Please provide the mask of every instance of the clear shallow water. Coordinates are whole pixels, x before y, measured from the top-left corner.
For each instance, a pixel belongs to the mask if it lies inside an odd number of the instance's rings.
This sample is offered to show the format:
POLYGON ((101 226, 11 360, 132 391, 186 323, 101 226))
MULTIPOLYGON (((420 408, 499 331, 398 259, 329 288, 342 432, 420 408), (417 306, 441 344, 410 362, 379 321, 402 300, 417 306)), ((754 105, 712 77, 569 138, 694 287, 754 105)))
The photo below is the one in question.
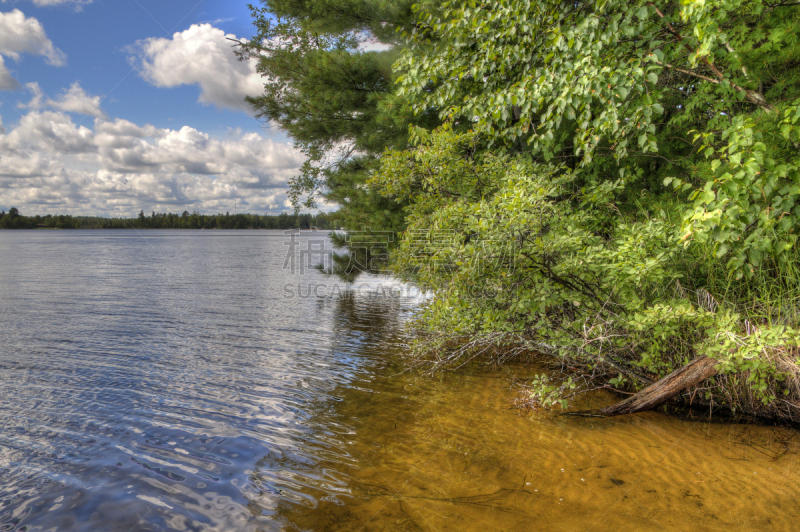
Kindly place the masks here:
MULTIPOLYGON (((231 530, 396 531, 415 530, 793 530, 799 517, 798 433, 786 429, 693 423, 655 413, 605 420, 571 419, 543 413, 522 415, 509 406, 514 395, 507 373, 463 372, 432 380, 401 374, 392 361, 400 346, 397 332, 416 301, 398 296, 372 278, 357 294, 333 290, 331 282, 315 273, 284 270, 287 247, 282 232, 0 231, 0 530, 231 530)), ((601 406, 615 398, 596 393, 576 407, 601 406)), ((536 372, 535 366, 513 368, 522 375, 536 372)), ((300 250, 318 236, 300 236, 300 250)))

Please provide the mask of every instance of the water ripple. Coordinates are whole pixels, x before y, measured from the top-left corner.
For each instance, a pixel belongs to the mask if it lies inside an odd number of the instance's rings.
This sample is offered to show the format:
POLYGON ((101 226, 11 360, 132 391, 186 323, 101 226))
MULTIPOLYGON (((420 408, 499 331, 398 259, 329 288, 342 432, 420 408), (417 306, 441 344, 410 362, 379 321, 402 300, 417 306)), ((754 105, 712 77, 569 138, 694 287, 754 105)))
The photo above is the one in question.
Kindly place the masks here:
POLYGON ((393 300, 374 301, 361 295, 337 299, 285 297, 284 283, 325 282, 314 270, 297 277, 282 268, 287 248, 280 233, 259 232, 227 239, 218 233, 164 232, 146 234, 83 231, 0 233, 0 530, 94 530, 99 529, 280 530, 273 513, 283 501, 313 507, 320 501, 336 502, 350 494, 347 479, 330 465, 354 465, 345 443, 353 428, 341 423, 326 424, 319 415, 338 400, 335 390, 372 371, 368 355, 398 323, 398 309, 413 302, 393 300))

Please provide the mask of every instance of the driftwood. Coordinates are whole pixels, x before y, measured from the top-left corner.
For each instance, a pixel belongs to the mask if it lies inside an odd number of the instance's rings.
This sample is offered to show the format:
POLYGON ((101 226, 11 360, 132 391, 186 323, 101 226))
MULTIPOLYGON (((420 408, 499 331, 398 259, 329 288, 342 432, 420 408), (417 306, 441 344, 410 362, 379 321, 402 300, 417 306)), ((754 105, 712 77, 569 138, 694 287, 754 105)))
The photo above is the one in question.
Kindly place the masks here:
POLYGON ((715 367, 717 361, 706 356, 695 360, 664 377, 643 390, 620 402, 598 410, 566 413, 570 415, 606 417, 640 412, 653 409, 679 394, 686 389, 698 384, 704 380, 717 374, 715 367))

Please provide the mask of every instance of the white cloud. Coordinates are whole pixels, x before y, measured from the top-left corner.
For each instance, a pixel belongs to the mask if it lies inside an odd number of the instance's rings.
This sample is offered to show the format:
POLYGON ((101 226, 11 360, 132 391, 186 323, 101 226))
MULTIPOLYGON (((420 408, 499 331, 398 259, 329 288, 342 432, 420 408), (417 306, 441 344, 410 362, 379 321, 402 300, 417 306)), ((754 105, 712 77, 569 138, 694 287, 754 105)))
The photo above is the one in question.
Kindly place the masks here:
POLYGON ((229 17, 225 18, 218 18, 212 21, 208 22, 201 22, 201 24, 206 23, 213 25, 221 24, 232 21, 236 20, 236 17, 229 17))
POLYGON ((197 210, 208 213, 231 211, 234 200, 241 209, 253 212, 281 212, 286 210, 286 183, 302 163, 302 155, 290 146, 262 137, 258 134, 233 131, 225 138, 217 138, 187 126, 177 129, 163 129, 119 119, 111 120, 97 118, 92 129, 77 124, 63 111, 31 110, 7 133, 0 132, 0 197, 4 198, 0 208, 19 207, 27 214, 44 213, 98 214, 132 216, 140 210, 170 211, 197 210))
POLYGON ((42 26, 37 19, 32 17, 28 18, 18 8, 8 12, 0 12, 0 90, 12 90, 19 87, 19 83, 12 75, 4 63, 3 56, 19 61, 21 55, 26 53, 44 56, 48 64, 55 66, 63 66, 67 60, 65 54, 53 46, 52 42, 48 39, 42 26))
POLYGON ((26 104, 20 104, 19 107, 35 110, 46 108, 92 116, 99 118, 108 118, 100 107, 101 101, 101 96, 89 96, 77 82, 73 83, 69 90, 65 90, 55 99, 45 99, 45 96, 38 84, 34 82, 26 84, 26 88, 32 93, 32 98, 30 102, 26 104))
POLYGON ((68 4, 72 4, 76 6, 76 9, 80 10, 82 5, 90 4, 94 0, 33 0, 33 3, 38 6, 47 6, 68 4))
MULTIPOLYGON (((32 170, 31 164, 38 164, 37 161, 61 155, 75 155, 96 151, 93 141, 92 131, 84 126, 76 126, 67 114, 49 111, 39 112, 35 111, 27 114, 21 118, 19 124, 5 135, 0 136, 0 177, 28 175, 32 170)), ((49 172, 43 168, 42 172, 49 172)))
MULTIPOLYGON (((40 7, 45 6, 68 5, 74 5, 76 11, 82 10, 82 6, 87 4, 91 4, 94 0, 32 0, 35 5, 40 7)), ((3 3, 7 3, 11 0, 3 0, 3 3)))
POLYGON ((359 47, 360 52, 379 52, 389 50, 394 46, 388 44, 382 43, 376 40, 369 41, 363 41, 359 47))
POLYGON ((39 21, 33 17, 27 18, 19 9, 15 9, 10 12, 0 14, 0 54, 18 61, 20 54, 27 53, 45 56, 48 63, 54 66, 61 66, 65 64, 66 58, 62 52, 53 46, 39 21))
POLYGON ((376 52, 385 51, 391 49, 394 45, 383 43, 368 32, 365 31, 355 35, 360 44, 358 48, 361 52, 376 52))
POLYGON ((260 76, 256 71, 256 60, 239 62, 233 53, 232 42, 226 38, 236 39, 235 35, 228 35, 209 24, 193 25, 183 32, 175 33, 171 39, 161 38, 152 38, 137 42, 131 51, 135 54, 131 61, 142 60, 141 74, 145 80, 158 87, 172 87, 197 84, 200 88, 199 102, 207 105, 212 104, 220 108, 239 109, 249 113, 250 107, 244 100, 245 96, 254 96, 263 92, 263 83, 260 76))
POLYGON ((5 67, 3 58, 4 57, 0 56, 0 90, 13 90, 17 89, 20 85, 18 81, 13 77, 9 70, 5 67))

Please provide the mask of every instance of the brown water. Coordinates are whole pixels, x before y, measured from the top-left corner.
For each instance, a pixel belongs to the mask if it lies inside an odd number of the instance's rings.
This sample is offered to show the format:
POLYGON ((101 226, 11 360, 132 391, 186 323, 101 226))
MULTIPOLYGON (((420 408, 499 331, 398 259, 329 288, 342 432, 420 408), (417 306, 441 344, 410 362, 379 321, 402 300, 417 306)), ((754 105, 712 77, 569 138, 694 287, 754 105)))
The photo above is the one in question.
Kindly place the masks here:
MULTIPOLYGON (((692 422, 653 413, 610 419, 569 418, 553 412, 523 413, 513 407, 512 374, 523 378, 542 370, 534 365, 508 367, 506 372, 471 369, 429 380, 402 372, 402 324, 419 302, 399 295, 388 280, 371 279, 357 291, 340 291, 312 271, 285 271, 287 244, 281 232, 147 232, 0 232, 0 531, 144 530, 239 531, 384 531, 793 530, 797 529, 800 434, 788 429, 692 422)), ((581 409, 604 406, 617 398, 596 393, 574 407, 581 409)), ((304 235, 301 248, 320 237, 304 235)))
MULTIPOLYGON (((549 413, 521 413, 509 404, 515 396, 506 373, 449 374, 440 381, 383 376, 363 385, 371 390, 350 388, 337 408, 338 419, 354 428, 348 443, 353 465, 319 464, 347 474, 348 496, 336 501, 321 501, 316 508, 286 507, 284 520, 302 530, 363 531, 447 530, 476 531, 562 530, 566 531, 613 530, 796 530, 800 509, 799 437, 795 431, 777 428, 689 422, 655 412, 611 419, 576 419, 549 413)), ((584 408, 604 406, 616 399, 609 394, 597 394, 577 406, 584 408)), ((534 368, 515 367, 522 374, 534 368)))

